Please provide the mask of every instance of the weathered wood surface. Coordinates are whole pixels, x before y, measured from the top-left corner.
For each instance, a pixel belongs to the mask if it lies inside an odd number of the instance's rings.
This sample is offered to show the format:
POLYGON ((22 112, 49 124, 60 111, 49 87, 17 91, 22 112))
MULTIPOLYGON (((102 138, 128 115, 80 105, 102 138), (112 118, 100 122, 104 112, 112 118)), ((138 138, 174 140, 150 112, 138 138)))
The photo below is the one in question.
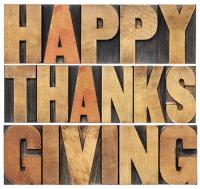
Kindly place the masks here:
POLYGON ((7 178, 11 183, 20 184, 40 184, 41 182, 41 157, 37 156, 28 156, 26 151, 31 150, 40 150, 41 148, 41 137, 39 132, 36 128, 29 126, 13 126, 15 127, 10 127, 5 134, 4 139, 5 150, 4 153, 4 166, 5 168, 4 173, 7 178), (22 141, 25 140, 26 146, 25 150, 22 147, 22 141), (23 149, 23 159, 21 158, 22 154, 21 153, 23 149), (15 153, 15 157, 13 156, 15 153))
MULTIPOLYGON (((77 45, 73 44, 75 43, 74 38, 71 42, 75 48, 73 54, 74 59, 70 59, 71 56, 67 54, 69 60, 65 60, 63 53, 60 52, 65 46, 56 50, 61 54, 55 59, 57 63, 66 62, 77 63, 81 62, 102 63, 123 63, 120 59, 120 29, 116 30, 116 23, 110 23, 110 20, 105 26, 112 24, 113 32, 108 26, 107 33, 101 33, 102 21, 101 19, 97 19, 97 27, 99 27, 99 33, 84 31, 94 35, 93 37, 99 39, 96 43, 92 43, 96 48, 94 53, 87 54, 87 60, 84 61, 85 53, 81 53, 81 41, 86 44, 87 37, 81 38, 81 9, 83 14, 87 14, 84 6, 76 5, 69 5, 69 10, 71 14, 72 22, 74 29, 75 38, 77 45), (91 60, 88 60, 90 56, 91 60), (77 53, 77 48, 78 50, 78 56, 77 53)), ((151 39, 149 33, 148 36, 143 36, 144 40, 136 40, 135 44, 135 49, 136 49, 134 61, 129 61, 128 63, 169 63, 170 61, 169 54, 169 43, 170 33, 167 24, 161 11, 161 7, 157 5, 152 5, 152 9, 149 10, 148 14, 155 14, 151 11, 154 11, 158 18, 158 23, 157 30, 151 39)), ((51 62, 50 56, 54 55, 55 52, 47 56, 45 62, 45 50, 50 47, 47 43, 48 35, 51 34, 50 29, 50 24, 57 24, 56 17, 52 20, 51 20, 53 13, 53 5, 42 5, 40 9, 32 11, 41 11, 41 28, 42 32, 41 37, 42 39, 41 46, 38 42, 37 52, 39 52, 41 47, 41 57, 36 56, 28 58, 26 58, 26 48, 22 46, 19 56, 16 56, 19 54, 13 52, 13 50, 19 50, 13 46, 11 49, 7 47, 7 40, 11 45, 12 39, 8 38, 11 34, 6 31, 11 31, 9 23, 5 28, 5 47, 7 50, 5 56, 5 63, 15 63, 19 62, 23 63, 28 62, 36 63, 51 62), (12 55, 16 54, 15 62, 9 54, 11 51, 12 55)), ((190 6, 188 11, 183 8, 182 16, 185 22, 189 21, 188 25, 185 29, 185 36, 182 40, 183 42, 185 37, 185 51, 181 56, 182 58, 170 62, 178 61, 177 63, 195 63, 196 61, 196 11, 194 6, 190 6), (185 58, 183 61, 184 54, 185 53, 185 58)), ((112 5, 115 9, 111 17, 113 22, 119 18, 120 12, 123 13, 123 10, 126 6, 122 8, 118 5, 112 5)), ((23 17, 30 18, 26 14, 26 8, 16 8, 15 12, 19 10, 22 13, 19 20, 22 26, 26 25, 26 19, 23 17)), ((5 21, 12 19, 7 16, 9 10, 7 5, 5 5, 5 21)), ((151 24, 149 27, 153 30, 155 19, 149 17, 151 24)), ((177 6, 177 13, 182 10, 182 6, 177 6)), ((103 6, 102 8, 109 12, 109 7, 103 6)), ((136 26, 140 28, 140 21, 137 20, 136 26)), ((137 10, 143 6, 139 6, 133 7, 137 10)), ((57 37, 53 35, 50 35, 50 38, 57 37)), ((95 26, 92 24, 88 29, 95 26)), ((92 13, 88 16, 92 18, 92 13)), ((144 19, 148 20, 147 15, 144 19)), ((12 7, 16 5, 8 5, 12 7)), ((174 5, 171 9, 175 9, 174 5)), ((34 15, 38 15, 36 12, 34 15)), ((16 23, 19 23, 17 19, 16 23)), ((11 36, 17 36, 16 34, 11 36)), ((184 50, 182 46, 180 48, 184 50)), ((57 8, 60 9, 59 5, 57 8)), ((97 10, 95 14, 99 11, 97 10)), ((137 36, 134 37, 137 39, 137 36)), ((30 35, 29 39, 32 35, 30 35)))
POLYGON ((38 122, 51 122, 49 121, 58 122, 66 122, 68 119, 68 84, 67 86, 68 80, 68 67, 64 66, 62 66, 54 67, 53 71, 51 66, 37 66, 37 118, 38 122), (54 86, 51 82, 51 80, 54 80, 54 86), (54 104, 54 108, 52 107, 54 104), (54 114, 53 116, 51 115, 54 114))
POLYGON ((43 168, 42 166, 43 174, 43 183, 46 184, 59 184, 59 142, 59 136, 60 138, 59 131, 59 127, 57 126, 43 126, 42 138, 43 150, 42 162, 43 168))
POLYGON ((5 67, 5 78, 13 79, 14 81, 14 105, 13 103, 14 109, 14 122, 26 122, 27 120, 27 97, 28 96, 27 91, 27 80, 30 79, 36 78, 36 67, 34 66, 19 67, 15 66, 8 66, 10 67, 5 67))
POLYGON ((4 47, 5 53, 5 63, 36 63, 41 62, 41 25, 42 21, 41 14, 41 5, 31 5, 23 6, 15 5, 9 6, 11 5, 5 5, 4 23, 5 39, 4 47))
POLYGON ((73 28, 71 15, 70 13, 69 6, 63 5, 55 5, 54 8, 49 32, 47 45, 46 48, 46 53, 44 58, 44 62, 47 63, 55 63, 59 57, 63 57, 64 61, 62 62, 67 63, 79 63, 80 61, 74 32, 73 28))
MULTIPOLYGON (((109 129, 115 131, 110 133, 105 129, 107 128, 100 128, 95 155, 89 182, 91 184, 98 184, 102 183, 107 184, 116 184, 120 182, 116 171, 113 175, 112 170, 118 170, 118 164, 111 164, 109 159, 102 166, 103 154, 109 153, 108 157, 114 158, 116 163, 119 155, 115 153, 118 147, 119 127, 113 126, 109 129), (114 147, 111 152, 109 149, 112 148, 108 145, 102 150, 103 146, 108 139, 109 136, 117 141, 112 140, 114 147), (103 129, 107 135, 103 135, 103 129), (105 176, 107 175, 113 176, 111 177, 113 178, 105 176), (105 167, 106 171, 101 169, 105 167)), ((169 31, 159 6, 154 5, 153 8, 158 14, 158 30, 152 39, 136 41, 136 46, 135 63, 169 63, 169 31)), ((96 63, 120 63, 120 32, 118 30, 115 36, 108 40, 97 41, 97 52, 96 63)), ((185 50, 186 64, 195 63, 196 59, 196 11, 194 11, 186 31, 185 41, 186 43, 185 50)), ((27 82, 27 122, 35 122, 37 119, 37 101, 36 97, 37 93, 36 79, 31 78, 27 82)), ((41 9, 42 15, 42 44, 41 61, 36 62, 44 62, 45 51, 47 43, 52 13, 53 13, 53 5, 42 5, 41 9)), ((14 94, 13 79, 5 79, 5 122, 14 122, 14 94)), ((72 19, 79 57, 81 62, 81 6, 77 5, 70 5, 69 7, 72 19)), ((60 154, 59 163, 60 163, 59 182, 61 184, 71 184, 71 178, 69 172, 68 160, 64 148, 64 143, 62 137, 59 138, 60 146, 59 150, 60 154)), ((71 117, 72 104, 74 96, 76 80, 78 69, 77 67, 69 67, 69 117, 71 117)), ((102 67, 92 67, 92 71, 94 76, 94 83, 96 88, 97 100, 100 113, 102 110, 101 103, 102 105, 101 88, 102 83, 101 79, 102 67)), ((166 70, 164 69, 158 89, 163 112, 166 110, 165 101, 166 97, 165 82, 165 75, 166 70)), ((131 165, 131 184, 141 184, 142 182, 138 174, 134 165, 131 165)), ((196 155, 196 150, 182 150, 182 145, 179 141, 177 144, 177 154, 182 156, 192 155, 196 155)), ((141 126, 136 128, 138 134, 144 147, 146 146, 146 128, 141 126)), ((120 66, 115 68, 121 86, 123 86, 123 70, 120 66)), ((84 137, 86 132, 84 127, 79 127, 79 132, 81 144, 82 146, 84 143, 84 137)), ((119 120, 116 111, 112 106, 111 113, 112 111, 111 122, 118 122, 119 120)), ((20 62, 23 63, 27 61, 25 57, 25 47, 22 46, 20 56, 20 62)), ((55 83, 55 72, 52 68, 50 81, 53 86, 55 83)), ((36 150, 32 151, 27 151, 23 146, 22 151, 23 152, 34 155, 40 153, 36 150)), ((113 5, 118 15, 120 14, 120 9, 119 5, 113 5)), ((162 184, 166 183, 159 174, 158 183, 162 184)), ((63 61, 63 57, 60 57, 55 61, 59 63, 63 61)), ((43 126, 37 126, 37 128, 41 134, 43 126)), ((4 184, 11 184, 5 176, 4 184)), ((149 66, 147 73, 149 78, 151 69, 149 66)), ((101 20, 98 20, 97 26, 101 26, 101 20)), ((150 117, 147 111, 147 120, 150 121, 150 117)), ((160 126, 158 127, 159 132, 164 128, 160 126)), ((81 117, 81 122, 85 122, 85 118, 81 117)), ((24 10, 22 7, 22 16, 24 15, 24 10)), ((24 19, 22 18, 21 23, 23 26, 24 19)), ((61 132, 59 129, 59 136, 61 136, 61 132)), ((51 116, 53 121, 54 114, 51 116)), ((52 112, 54 108, 52 104, 52 112)), ((196 130, 196 126, 192 129, 196 130)), ((7 130, 6 125, 4 130, 7 130)))
POLYGON ((4 132, 6 165, 5 179, 5 184, 11 184, 17 182, 55 184, 143 184, 165 184, 169 183, 174 184, 196 183, 197 130, 196 126, 126 126, 92 126, 88 127, 84 126, 63 126, 59 127, 55 126, 21 126, 5 126, 4 132), (23 171, 26 166, 30 167, 27 171, 34 171, 38 179, 27 176, 33 172, 24 172, 26 181, 16 175, 13 180, 6 175, 10 176, 14 166, 18 168, 13 171, 23 171), (18 165, 16 161, 12 160, 15 156, 11 153, 10 149, 15 150, 17 155, 19 150, 18 160, 23 164, 18 165), (38 164, 33 168, 29 162, 30 160, 38 164), (43 178, 37 171, 43 168, 43 178), (36 142, 42 140, 43 148, 38 143, 36 142), (19 143, 20 136, 27 140, 23 140, 19 143), (47 143, 51 144, 46 147, 47 143), (23 127, 20 131, 19 127, 23 127), (43 157, 40 160, 39 156, 43 157))
POLYGON ((181 66, 177 67, 169 66, 157 66, 115 67, 108 66, 104 67, 97 67, 83 66, 77 67, 64 65, 60 66, 34 66, 30 68, 26 66, 5 66, 5 122, 35 122, 45 123, 50 122, 57 122, 62 123, 73 122, 77 123, 81 122, 108 123, 112 122, 115 123, 142 123, 146 122, 159 123, 169 122, 194 123, 196 114, 195 105, 196 98, 195 93, 196 89, 195 76, 195 67, 189 67, 181 66), (24 77, 19 76, 23 70, 24 77), (13 75, 13 68, 16 73, 13 75), (37 71, 37 78, 33 78, 36 76, 37 71), (29 74, 31 72, 33 76, 29 74))
POLYGON ((166 104, 166 109, 168 117, 171 121, 185 123, 191 121, 195 116, 196 103, 195 100, 194 96, 195 92, 191 89, 190 88, 191 86, 195 86, 195 76, 192 68, 188 67, 187 66, 185 70, 181 67, 174 67, 172 68, 168 68, 166 84, 167 91, 169 95, 167 95, 169 99, 166 104), (181 86, 179 87, 185 86, 186 89, 187 87, 187 91, 182 91, 182 87, 181 90, 177 91, 177 85, 181 86), (174 96, 174 100, 173 100, 168 96, 173 96, 174 96), (181 94, 181 99, 180 96, 180 92, 181 94), (187 108, 184 107, 188 106, 187 107, 187 108))
POLYGON ((176 184, 177 182, 181 184, 196 184, 197 182, 197 160, 195 156, 186 157, 186 155, 182 155, 179 157, 177 157, 172 153, 177 150, 176 147, 178 142, 182 144, 182 148, 185 149, 191 150, 192 149, 196 149, 197 147, 197 139, 195 131, 190 127, 186 126, 173 126, 171 127, 167 127, 162 130, 160 137, 160 168, 161 176, 166 178, 165 181, 172 184, 176 184), (176 163, 176 166, 172 166, 175 165, 176 163), (186 174, 189 173, 191 174, 186 174))
MULTIPOLYGON (((153 5, 154 12, 157 12, 158 18, 158 29, 155 35, 150 39, 142 41, 143 40, 136 41, 136 46, 135 63, 169 63, 169 33, 167 25, 162 14, 159 6, 153 5)), ((97 54, 96 63, 120 63, 120 51, 119 53, 120 45, 120 40, 119 29, 117 33, 112 39, 107 40, 97 41, 97 54)), ((196 15, 195 10, 193 14, 186 29, 186 34, 185 38, 186 46, 185 44, 186 52, 186 63, 195 63, 196 31, 196 15)), ((28 103, 27 108, 27 122, 35 122, 37 119, 37 105, 36 96, 37 92, 36 81, 35 79, 28 79, 27 86, 27 99, 28 103)), ((44 59, 47 42, 51 20, 51 17, 53 13, 53 5, 41 5, 42 19, 42 62, 44 62, 44 59)), ((14 111, 13 102, 14 98, 13 93, 14 95, 13 81, 10 79, 5 79, 5 121, 10 122, 14 121, 14 111)), ((81 6, 77 5, 70 5, 69 8, 71 14, 72 22, 76 39, 80 61, 81 59, 81 12, 81 6)), ((70 73, 69 78, 69 117, 70 117, 77 73, 77 67, 72 67, 68 69, 70 73)), ((99 87, 101 84, 101 68, 93 67, 92 70, 93 72, 98 104, 100 112, 101 112, 102 97, 100 96, 101 92, 101 87, 99 87)), ((166 76, 162 73, 160 85, 158 89, 160 91, 159 95, 163 111, 166 109, 164 103, 166 98, 164 89, 165 85, 165 81, 162 79, 166 76)), ((21 14, 20 20, 22 26, 26 24, 25 21, 27 20, 22 17, 26 17, 26 8, 20 8, 21 14)), ((123 77, 123 73, 121 68, 116 68, 116 71, 122 86, 123 77)), ((118 118, 114 109, 112 107, 112 119, 116 119, 111 122, 117 122, 118 118)), ((120 5, 112 5, 115 9, 118 16, 120 12, 120 5)), ((53 82, 54 71, 51 71, 51 78, 53 82)), ((102 24, 100 20, 96 20, 98 21, 97 26, 102 24)), ((54 103, 52 103, 51 108, 54 109, 54 103)), ((180 12, 181 6, 177 6, 180 12)), ((20 57, 23 59, 23 51, 20 57)), ((53 114, 52 119, 50 120, 54 120, 53 114)), ((59 59, 58 62, 63 60, 59 59)), ((55 112, 52 110, 52 114, 55 112)), ((23 63, 25 60, 22 60, 23 63)))

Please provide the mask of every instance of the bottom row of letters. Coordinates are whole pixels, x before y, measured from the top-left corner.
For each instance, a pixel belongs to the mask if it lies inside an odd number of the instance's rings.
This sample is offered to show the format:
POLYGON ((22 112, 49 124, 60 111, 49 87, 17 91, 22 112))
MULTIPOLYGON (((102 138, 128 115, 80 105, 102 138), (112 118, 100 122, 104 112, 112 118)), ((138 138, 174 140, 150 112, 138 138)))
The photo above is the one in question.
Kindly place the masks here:
POLYGON ((27 126, 18 126, 4 126, 4 164, 5 184, 159 184, 196 184, 197 180, 197 131, 196 126, 177 125, 165 126, 74 126, 27 126))

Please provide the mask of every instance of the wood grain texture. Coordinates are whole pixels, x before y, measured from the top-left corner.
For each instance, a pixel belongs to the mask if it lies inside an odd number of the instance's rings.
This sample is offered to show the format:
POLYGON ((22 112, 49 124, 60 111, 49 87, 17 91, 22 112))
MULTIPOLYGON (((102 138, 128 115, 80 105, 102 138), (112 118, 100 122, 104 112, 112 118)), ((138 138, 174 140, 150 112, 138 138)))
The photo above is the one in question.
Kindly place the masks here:
MULTIPOLYGON (((196 146, 196 135, 197 126, 171 126, 167 127, 161 126, 157 127, 153 126, 131 126, 125 127, 127 126, 106 126, 100 127, 96 146, 91 143, 86 146, 93 146, 94 150, 87 153, 93 160, 87 163, 90 164, 90 173, 89 184, 120 184, 120 177, 117 173, 118 168, 116 163, 120 163, 120 160, 125 160, 124 157, 129 157, 123 166, 129 167, 128 172, 122 172, 130 174, 127 183, 136 184, 141 184, 149 180, 152 174, 152 167, 157 161, 153 161, 151 158, 151 153, 154 153, 150 147, 158 148, 159 143, 154 146, 153 144, 157 140, 159 141, 157 137, 161 132, 160 141, 160 149, 164 144, 164 148, 159 150, 162 153, 163 157, 159 156, 160 161, 164 156, 161 174, 158 175, 157 179, 160 184, 164 184, 171 183, 170 179, 179 184, 183 184, 187 183, 194 184, 196 183, 196 157, 197 153, 196 146), (118 143, 125 145, 125 148, 120 155, 121 147, 118 148, 118 143), (172 171, 173 179, 171 174, 164 175, 170 171, 172 171), (149 166, 146 170, 141 168, 145 166, 149 166), (139 169, 136 162, 143 161, 139 163, 139 169), (119 137, 123 132, 126 135, 119 137), (186 182, 190 179, 195 182, 186 182), (150 163, 145 162, 150 158, 150 163), (137 147, 132 145, 137 143, 137 147), (191 157, 191 167, 189 164, 191 157), (121 139, 125 140, 122 143, 121 139), (106 175, 109 177, 104 177, 106 175)), ((8 140, 4 143, 14 146, 15 153, 11 153, 9 148, 5 148, 5 157, 10 157, 9 160, 13 158, 22 173, 23 173, 28 164, 24 164, 23 158, 36 158, 41 157, 40 161, 45 158, 46 149, 51 149, 54 144, 47 142, 47 135, 51 133, 48 137, 52 136, 52 141, 55 141, 58 127, 54 126, 19 126, 4 126, 5 130, 4 140, 8 140), (39 148, 34 146, 34 149, 29 147, 27 143, 33 141, 26 141, 24 136, 36 136, 32 133, 37 133, 38 137, 34 138, 34 142, 39 143, 44 140, 42 152, 39 148), (22 135, 22 140, 16 142, 22 135), (44 137, 41 140, 40 135, 44 137), (46 131, 48 127, 48 133, 46 131), (19 147, 15 147, 19 144, 19 147)), ((72 180, 73 180, 70 170, 69 154, 65 147, 62 135, 62 129, 60 129, 59 148, 59 166, 51 171, 59 169, 59 184, 73 184, 72 180)), ((87 140, 91 141, 96 131, 88 133, 88 127, 84 126, 60 126, 66 128, 73 129, 73 135, 69 135, 76 140, 76 144, 80 144, 81 153, 85 153, 84 151, 87 140)), ((7 184, 15 184, 6 173, 4 183, 7 184)), ((48 159, 54 159, 58 150, 57 152, 49 151, 49 155, 48 159)), ((21 182, 28 178, 24 174, 20 176, 21 182)), ((75 144, 73 141, 73 145, 67 145, 73 149, 75 144)), ((81 158, 76 153, 77 157, 73 161, 81 158)), ((159 163, 157 170, 161 170, 159 163)), ((41 173, 41 178, 44 172, 40 169, 41 173)), ((96 128, 96 126, 90 126, 89 128, 96 128)), ((10 167, 13 175, 13 167, 10 167)), ((52 162, 51 167, 56 165, 52 162)), ((78 165, 82 163, 79 160, 78 165)), ((119 172, 121 169, 119 166, 119 172)), ((45 183, 43 179, 42 183, 45 183)), ((35 172, 36 167, 34 167, 35 172)), ((149 182, 145 184, 150 184, 149 182)))
POLYGON ((186 59, 185 63, 187 64, 191 64, 191 63, 195 64, 196 60, 196 5, 195 8, 189 22, 185 32, 185 61, 186 59))
POLYGON ((144 67, 137 66, 139 67, 134 67, 134 122, 138 123, 139 122, 147 122, 147 108, 150 114, 151 122, 156 122, 161 123, 159 122, 164 122, 164 118, 162 110, 158 93, 158 86, 160 81, 161 75, 163 71, 163 67, 162 66, 158 67, 153 67, 148 83, 147 80, 147 67, 143 66, 144 67))
POLYGON ((156 13, 152 7, 148 5, 121 5, 120 8, 120 63, 134 63, 136 62, 135 53, 136 55, 136 50, 135 46, 136 40, 146 40, 152 38, 155 33, 156 33, 157 27, 157 18, 156 13))
MULTIPOLYGON (((158 30, 151 39, 143 40, 136 40, 135 43, 136 48, 135 59, 136 63, 169 63, 169 33, 168 28, 159 6, 155 5, 156 6, 151 6, 158 15, 158 30)), ((108 63, 120 63, 120 31, 119 28, 115 36, 108 40, 96 40, 96 62, 105 64, 108 63)), ((189 21, 185 31, 185 63, 195 63, 196 42, 195 38, 196 18, 195 9, 189 21)), ((92 184, 98 184, 103 183, 103 171, 102 162, 103 154, 102 155, 103 136, 100 131, 94 158, 89 183, 92 184)), ((48 36, 53 9, 53 5, 42 5, 42 41, 42 58, 44 62, 44 57, 46 48, 46 44, 48 36)), ((69 5, 73 26, 80 57, 81 41, 81 6, 73 5, 69 5)), ((5 121, 12 122, 13 120, 13 105, 12 101, 13 95, 13 83, 12 79, 5 79, 5 121)), ((28 79, 28 85, 29 95, 27 96, 28 116, 28 120, 38 121, 36 119, 37 115, 34 116, 34 111, 38 108, 34 104, 34 99, 36 99, 37 93, 36 94, 37 86, 36 79, 28 79)), ((60 145, 60 184, 71 184, 71 181, 67 159, 63 142, 62 137, 59 139, 60 145)), ((92 67, 92 70, 94 78, 94 82, 96 89, 99 110, 101 113, 102 96, 101 98, 102 82, 101 67, 92 67)), ((78 67, 70 67, 69 80, 69 115, 70 117, 72 104, 75 88, 76 78, 78 71, 78 67)), ((165 88, 165 75, 163 72, 158 89, 158 93, 162 107, 163 113, 166 114, 165 108, 165 104, 164 104, 166 96, 164 88, 165 88)), ((131 172, 132 176, 131 180, 132 184, 141 184, 140 176, 132 165, 131 172)), ((142 143, 145 147, 146 140, 145 131, 144 133, 145 127, 142 126, 136 127, 142 143)), ((123 90, 123 69, 120 68, 115 68, 115 70, 123 90)), ((118 116, 115 110, 114 106, 111 106, 111 122, 119 122, 118 116)), ((81 146, 83 146, 86 132, 86 129, 80 129, 78 126, 78 131, 80 138, 81 146)), ((181 156, 196 155, 196 153, 192 150, 181 150, 181 156)), ((120 5, 112 5, 118 15, 120 17, 120 5)), ((102 19, 96 19, 96 27, 102 27, 102 19)), ((166 182, 163 178, 159 177, 159 184, 166 184, 166 182)), ((147 72, 147 80, 149 80, 149 76, 152 69, 148 67, 147 72)), ((107 137, 113 137, 113 132, 107 133, 107 137)), ((191 90, 189 89, 196 90, 191 86, 185 86, 186 89, 191 90)), ((25 52, 21 49, 20 56, 24 56, 25 52)), ((5 176, 5 183, 11 184, 5 176)), ((116 177, 108 177, 109 182, 116 177)), ((113 130, 118 130, 118 126, 114 126, 113 130)), ((180 12, 181 8, 177 6, 177 10, 180 12)), ((147 120, 150 121, 147 111, 147 120)), ((177 154, 179 149, 175 148, 177 154)), ((140 24, 137 19, 137 24, 140 24)), ((113 153, 113 158, 116 158, 113 153)), ((159 130, 163 127, 159 127, 159 130)), ((116 176, 116 173, 112 173, 116 176)))
MULTIPOLYGON (((135 46, 137 50, 135 55, 136 63, 169 63, 169 30, 160 8, 160 6, 156 5, 149 6, 157 13, 158 21, 158 29, 154 36, 150 39, 144 40, 136 40, 135 46)), ((119 63, 120 61, 119 52, 120 40, 119 29, 117 33, 112 39, 106 40, 97 40, 97 63, 119 63)), ((185 63, 189 64, 196 62, 195 56, 196 42, 196 10, 194 9, 193 13, 189 21, 185 31, 185 63)), ((42 22, 41 20, 42 35, 42 62, 44 62, 44 58, 50 25, 53 9, 54 5, 42 5, 41 8, 42 22)), ((69 9, 71 14, 72 22, 73 26, 79 53, 80 57, 81 35, 81 6, 77 5, 69 5, 69 9)), ((112 5, 119 17, 120 13, 119 14, 120 5, 112 5)), ((102 21, 99 19, 97 19, 97 25, 102 27, 102 21)), ((176 11, 180 12, 182 7, 179 5, 176 11)), ((141 25, 139 20, 137 20, 136 25, 141 25)), ((25 53, 22 48, 21 56, 25 53)), ((4 6, 9 6, 8 4, 4 6)), ((23 19, 23 13, 22 16, 23 19)))
POLYGON ((81 121, 81 115, 87 116, 87 122, 100 122, 100 114, 98 109, 97 98, 94 83, 93 75, 92 71, 92 67, 81 66, 79 68, 76 83, 76 87, 73 100, 73 103, 71 115, 70 122, 77 122, 77 123, 81 121))
MULTIPOLYGON (((160 63, 158 60, 158 35, 159 37, 158 27, 156 32, 151 38, 143 40, 136 40, 135 43, 135 63, 140 63, 145 64, 143 63, 149 64, 156 63, 156 64, 160 63)), ((138 30, 143 28, 140 28, 142 23, 139 18, 136 18, 135 24, 138 29, 138 30)), ((158 14, 158 9, 159 7, 155 5, 150 5, 150 6, 154 11, 157 14, 158 14)), ((159 19, 157 15, 157 20, 158 25, 159 27, 159 19)))
POLYGON ((102 122, 111 122, 111 110, 112 102, 114 106, 120 121, 121 122, 132 122, 133 118, 133 71, 132 67, 124 67, 123 69, 124 73, 123 78, 123 90, 122 88, 117 77, 114 67, 103 67, 102 70, 102 122))
POLYGON ((113 7, 109 5, 82 5, 81 10, 81 62, 84 63, 96 63, 97 61, 97 40, 108 40, 113 38, 116 34, 118 30, 119 25, 119 21, 117 13, 113 7), (101 19, 103 24, 99 26, 97 26, 97 19, 101 19))
POLYGON ((161 9, 159 5, 157 8, 158 22, 157 35, 156 33, 157 39, 157 62, 160 63, 169 63, 169 30, 164 17, 161 11, 161 9))
POLYGON ((118 144, 118 127, 116 126, 102 126, 102 184, 118 184, 118 144))
POLYGON ((177 67, 165 67, 159 66, 149 67, 145 66, 125 67, 118 66, 114 67, 107 66, 103 67, 93 67, 87 66, 76 67, 60 66, 47 66, 30 67, 22 66, 18 67, 15 74, 9 70, 15 70, 15 67, 9 66, 5 66, 5 111, 5 118, 7 122, 15 121, 16 118, 22 120, 22 122, 47 122, 45 121, 40 121, 41 115, 49 122, 59 122, 55 119, 63 120, 60 122, 69 122, 68 117, 71 117, 70 122, 102 122, 106 123, 111 122, 124 122, 131 123, 134 117, 134 122, 180 122, 186 122, 195 122, 195 113, 196 115, 195 104, 196 99, 195 92, 195 67, 187 67, 183 66, 177 67), (11 78, 20 78, 17 75, 20 68, 23 73, 21 78, 22 82, 18 82, 18 86, 14 84, 18 81, 11 78), (56 117, 58 111, 63 111, 62 115, 59 114, 60 118, 56 117), (37 78, 31 73, 37 71, 37 78), (46 109, 42 109, 42 104, 45 104, 46 109), (180 95, 180 90, 183 91, 183 95, 180 95), (180 117, 175 116, 175 112, 180 117), (36 88, 36 81, 38 84, 36 88), (38 92, 38 98, 36 95, 38 92), (88 80, 88 82, 83 81, 88 80))
POLYGON ((36 78, 36 66, 5 66, 5 78, 9 78, 14 80, 14 122, 27 122, 27 80, 31 78, 36 78))
POLYGON ((64 59, 64 63, 69 63, 71 64, 76 63, 76 64, 80 63, 79 55, 78 53, 76 40, 73 27, 71 15, 69 8, 69 6, 63 5, 54 5, 53 13, 48 38, 45 55, 44 62, 47 63, 56 63, 56 58, 61 55, 64 59))
POLYGON ((59 126, 43 126, 43 154, 42 158, 43 164, 43 172, 42 170, 43 176, 43 184, 59 184, 59 142, 59 126))
POLYGON ((183 5, 183 6, 180 12, 178 11, 176 5, 160 5, 161 10, 166 22, 169 29, 169 63, 185 63, 185 31, 187 27, 195 8, 195 5, 183 5))
POLYGON ((68 164, 71 178, 71 183, 74 184, 89 184, 90 177, 91 173, 91 170, 94 158, 95 151, 100 127, 98 126, 89 126, 87 127, 87 131, 83 148, 81 145, 79 137, 78 128, 76 127, 64 127, 64 125, 61 129, 62 131, 62 135, 66 153, 67 153, 68 164))
POLYGON ((193 128, 186 126, 171 126, 163 129, 160 136, 160 170, 162 178, 169 184, 196 184, 197 182, 197 159, 196 155, 188 156, 190 155, 188 155, 177 157, 176 152, 177 140, 181 140, 182 142, 182 150, 185 149, 196 149, 197 147, 197 137, 196 133, 193 128))
POLYGON ((131 175, 132 161, 134 165, 143 184, 157 184, 158 182, 158 128, 155 126, 146 127, 146 150, 140 140, 140 139, 136 130, 133 126, 121 126, 119 129, 119 158, 119 183, 122 184, 131 184, 131 175))
POLYGON ((25 27, 21 27, 19 26, 20 18, 19 14, 20 12, 19 5, 5 5, 4 8, 5 11, 4 16, 4 42, 5 40, 4 47, 5 54, 4 62, 7 63, 20 63, 20 49, 19 47, 20 41, 25 41, 26 50, 25 51, 26 56, 25 57, 27 63, 40 63, 41 61, 41 9, 41 5, 26 5, 26 25, 25 27))
POLYGON ((194 87, 195 85, 195 74, 191 68, 189 67, 171 67, 168 71, 166 77, 166 87, 168 92, 172 99, 167 101, 166 104, 166 111, 168 115, 170 120, 173 122, 178 122, 185 123, 189 122, 194 118, 196 110, 196 104, 195 99, 193 95, 190 90, 185 87, 194 87))
POLYGON ((54 87, 50 87, 50 66, 38 66, 37 69, 37 121, 40 122, 50 122, 50 101, 54 101, 56 106, 54 112, 55 110, 55 121, 58 122, 67 122, 68 120, 68 67, 64 66, 61 66, 55 67, 55 75, 56 73, 55 81, 56 83, 54 87))
POLYGON ((4 169, 5 167, 4 173, 6 178, 13 184, 41 184, 41 157, 37 156, 33 156, 22 154, 21 155, 20 150, 21 140, 25 140, 27 145, 27 150, 30 150, 41 149, 41 139, 39 131, 35 128, 31 126, 14 126, 9 128, 8 128, 4 136, 4 169))

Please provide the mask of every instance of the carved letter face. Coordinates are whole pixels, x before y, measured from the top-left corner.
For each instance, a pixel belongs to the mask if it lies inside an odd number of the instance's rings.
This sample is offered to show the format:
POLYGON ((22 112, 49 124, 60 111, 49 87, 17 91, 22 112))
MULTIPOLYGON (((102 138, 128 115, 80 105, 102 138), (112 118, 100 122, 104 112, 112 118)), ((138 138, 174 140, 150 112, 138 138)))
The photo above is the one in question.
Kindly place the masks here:
POLYGON ((135 184, 197 184, 197 132, 196 101, 199 97, 196 91, 196 35, 200 35, 196 27, 196 5, 130 5, 126 4, 118 5, 94 5, 90 4, 80 5, 58 4, 56 5, 4 4, 4 64, 4 84, 1 89, 4 99, 4 151, 4 166, 0 164, 4 171, 4 184, 85 184, 120 184, 124 185, 135 184))

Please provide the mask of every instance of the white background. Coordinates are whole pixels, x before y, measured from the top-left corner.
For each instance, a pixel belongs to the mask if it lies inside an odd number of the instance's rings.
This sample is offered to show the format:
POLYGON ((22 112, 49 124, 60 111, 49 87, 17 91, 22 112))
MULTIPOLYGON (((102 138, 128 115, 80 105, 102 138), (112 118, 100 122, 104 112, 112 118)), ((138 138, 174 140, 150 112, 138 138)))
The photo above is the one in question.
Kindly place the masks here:
MULTIPOLYGON (((54 186, 46 185, 42 185, 38 186, 34 185, 4 185, 4 177, 3 148, 4 150, 3 141, 3 136, 4 114, 4 70, 3 66, 4 60, 4 8, 4 4, 196 4, 196 24, 197 28, 196 33, 197 34, 196 39, 196 66, 197 64, 196 73, 196 103, 197 107, 196 122, 198 128, 200 121, 200 101, 199 97, 200 93, 199 89, 200 89, 200 42, 200 9, 199 11, 200 1, 198 0, 156 0, 152 1, 148 0, 118 0, 86 0, 88 1, 80 0, 39 0, 1 0, 0 9, 0 188, 17 188, 15 189, 24 188, 49 188, 53 189, 57 188, 100 188, 104 187, 109 188, 134 188, 146 188, 150 189, 155 188, 178 188, 183 189, 188 188, 200 188, 200 172, 199 174, 200 167, 199 163, 198 163, 198 185, 155 185, 157 186, 151 185, 131 185, 127 186, 117 185, 113 186, 111 185, 107 186, 103 185, 87 185, 83 186, 77 185, 58 185, 54 186)), ((199 152, 197 150, 198 156, 198 162, 199 162, 199 152)), ((198 150, 199 148, 199 138, 198 136, 198 150)))

